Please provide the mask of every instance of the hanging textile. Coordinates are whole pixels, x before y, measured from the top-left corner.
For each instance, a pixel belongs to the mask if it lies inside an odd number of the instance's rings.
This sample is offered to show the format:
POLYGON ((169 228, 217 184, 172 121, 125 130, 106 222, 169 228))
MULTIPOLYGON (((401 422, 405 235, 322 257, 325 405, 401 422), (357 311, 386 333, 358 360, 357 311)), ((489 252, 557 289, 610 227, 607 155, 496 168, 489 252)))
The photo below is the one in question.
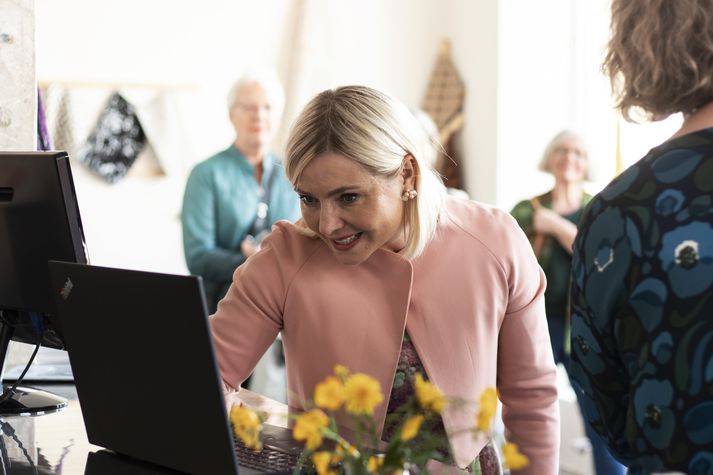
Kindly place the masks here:
POLYGON ((68 152, 72 156, 76 149, 76 143, 74 135, 74 131, 70 93, 69 89, 61 88, 60 94, 57 106, 55 122, 55 126, 53 130, 53 138, 55 146, 58 150, 63 150, 68 152))
POLYGON ((66 151, 70 157, 74 157, 76 144, 75 135, 76 129, 70 96, 70 90, 60 84, 49 84, 42 89, 43 103, 47 127, 51 140, 52 145, 54 150, 66 151))
POLYGON ((146 137, 146 142, 150 146, 163 174, 182 177, 192 166, 192 161, 195 156, 191 136, 183 118, 186 117, 186 111, 182 110, 179 105, 180 93, 173 91, 166 91, 152 92, 148 98, 139 95, 123 91, 125 99, 132 105, 146 137))
POLYGON ((453 188, 463 188, 460 173, 458 166, 459 161, 454 151, 452 140, 453 134, 461 128, 464 120, 463 107, 465 92, 464 83, 450 57, 450 41, 443 39, 421 107, 434 121, 438 128, 441 143, 448 154, 448 159, 441 154, 437 160, 434 168, 445 177, 447 186, 453 188))
POLYGON ((119 93, 114 93, 110 98, 95 127, 89 136, 86 142, 78 151, 77 159, 84 164, 91 170, 109 183, 114 183, 126 175, 146 143, 146 138, 132 105, 127 102, 119 93))
POLYGON ((52 150, 52 147, 50 137, 48 132, 46 119, 42 96, 39 89, 37 91, 37 103, 38 107, 37 120, 37 150, 42 151, 52 150))

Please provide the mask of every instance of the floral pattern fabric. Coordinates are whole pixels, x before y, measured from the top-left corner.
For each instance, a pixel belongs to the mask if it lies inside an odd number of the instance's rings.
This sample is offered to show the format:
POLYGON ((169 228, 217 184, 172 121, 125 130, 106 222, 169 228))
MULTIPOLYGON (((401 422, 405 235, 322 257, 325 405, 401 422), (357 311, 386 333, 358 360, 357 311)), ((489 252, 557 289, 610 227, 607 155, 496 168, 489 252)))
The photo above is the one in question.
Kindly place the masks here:
POLYGON ((118 93, 114 93, 110 98, 105 109, 101 114, 95 127, 86 142, 78 151, 78 160, 100 177, 109 183, 115 183, 126 175, 146 143, 146 136, 136 115, 134 107, 129 103, 118 93))
POLYGON ((594 199, 585 211, 574 247, 572 297, 572 356, 570 374, 580 395, 584 412, 597 432, 605 436, 615 455, 628 465, 630 474, 675 470, 693 474, 713 474, 713 132, 712 128, 673 139, 656 148, 617 178, 594 199))
MULTIPOLYGON (((387 419, 413 397, 415 390, 412 382, 416 374, 421 374, 426 381, 428 377, 422 363, 408 333, 405 331, 387 411, 387 419)), ((468 467, 467 471, 483 475, 502 475, 500 460, 491 441, 481 451, 472 464, 468 467)), ((447 440, 445 429, 441 417, 428 419, 420 429, 441 436, 442 440, 447 440)), ((382 433, 382 440, 388 442, 399 424, 395 424, 385 426, 382 433)), ((452 463, 447 446, 438 449, 445 461, 452 463)))

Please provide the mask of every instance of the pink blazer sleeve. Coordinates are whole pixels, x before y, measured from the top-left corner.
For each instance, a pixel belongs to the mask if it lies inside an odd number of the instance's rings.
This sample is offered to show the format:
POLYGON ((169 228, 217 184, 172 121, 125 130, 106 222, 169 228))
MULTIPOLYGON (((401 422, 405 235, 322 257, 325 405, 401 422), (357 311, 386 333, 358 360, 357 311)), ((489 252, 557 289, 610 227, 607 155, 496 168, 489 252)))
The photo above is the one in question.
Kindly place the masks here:
POLYGON ((226 391, 237 388, 250 374, 261 357, 276 338, 281 329, 285 298, 290 281, 296 272, 294 256, 300 254, 298 250, 290 248, 284 223, 278 223, 264 242, 261 250, 236 269, 233 276, 233 281, 224 299, 220 301, 216 313, 209 318, 220 372, 226 391))
POLYGON ((504 265, 508 274, 509 298, 506 313, 500 330, 498 350, 498 387, 503 407, 503 420, 510 433, 508 437, 509 441, 516 443, 522 452, 530 458, 530 465, 517 474, 554 475, 558 473, 560 435, 559 408, 556 381, 556 368, 551 349, 544 305, 545 277, 534 256, 529 242, 513 219, 508 219, 511 231, 505 244, 504 265))

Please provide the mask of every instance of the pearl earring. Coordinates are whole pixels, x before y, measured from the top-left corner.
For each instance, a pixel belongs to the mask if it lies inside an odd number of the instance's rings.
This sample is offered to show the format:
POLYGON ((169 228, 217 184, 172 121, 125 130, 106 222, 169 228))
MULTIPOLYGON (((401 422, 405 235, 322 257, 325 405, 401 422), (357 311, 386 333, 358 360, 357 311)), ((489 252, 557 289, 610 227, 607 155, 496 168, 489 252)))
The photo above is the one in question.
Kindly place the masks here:
POLYGON ((406 202, 410 200, 411 199, 415 199, 418 194, 416 190, 405 190, 402 195, 401 197, 402 201, 406 202))

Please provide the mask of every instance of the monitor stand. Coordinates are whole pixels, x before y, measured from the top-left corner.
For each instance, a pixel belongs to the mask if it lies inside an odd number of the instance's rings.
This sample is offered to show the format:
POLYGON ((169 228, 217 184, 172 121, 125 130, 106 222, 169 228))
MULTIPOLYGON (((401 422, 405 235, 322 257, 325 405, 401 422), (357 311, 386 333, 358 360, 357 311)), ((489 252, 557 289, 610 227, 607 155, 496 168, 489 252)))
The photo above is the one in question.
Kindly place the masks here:
MULTIPOLYGON (((39 415, 59 411, 67 406, 67 400, 63 398, 46 391, 19 385, 13 389, 13 384, 3 383, 1 387, 4 389, 1 397, 0 395, 0 416, 5 415, 39 415), (7 392, 13 390, 12 395, 6 398, 7 392)), ((4 367, 5 360, 14 329, 5 323, 0 322, 0 368, 4 367)), ((0 383, 2 383, 2 378, 0 372, 0 383)))

